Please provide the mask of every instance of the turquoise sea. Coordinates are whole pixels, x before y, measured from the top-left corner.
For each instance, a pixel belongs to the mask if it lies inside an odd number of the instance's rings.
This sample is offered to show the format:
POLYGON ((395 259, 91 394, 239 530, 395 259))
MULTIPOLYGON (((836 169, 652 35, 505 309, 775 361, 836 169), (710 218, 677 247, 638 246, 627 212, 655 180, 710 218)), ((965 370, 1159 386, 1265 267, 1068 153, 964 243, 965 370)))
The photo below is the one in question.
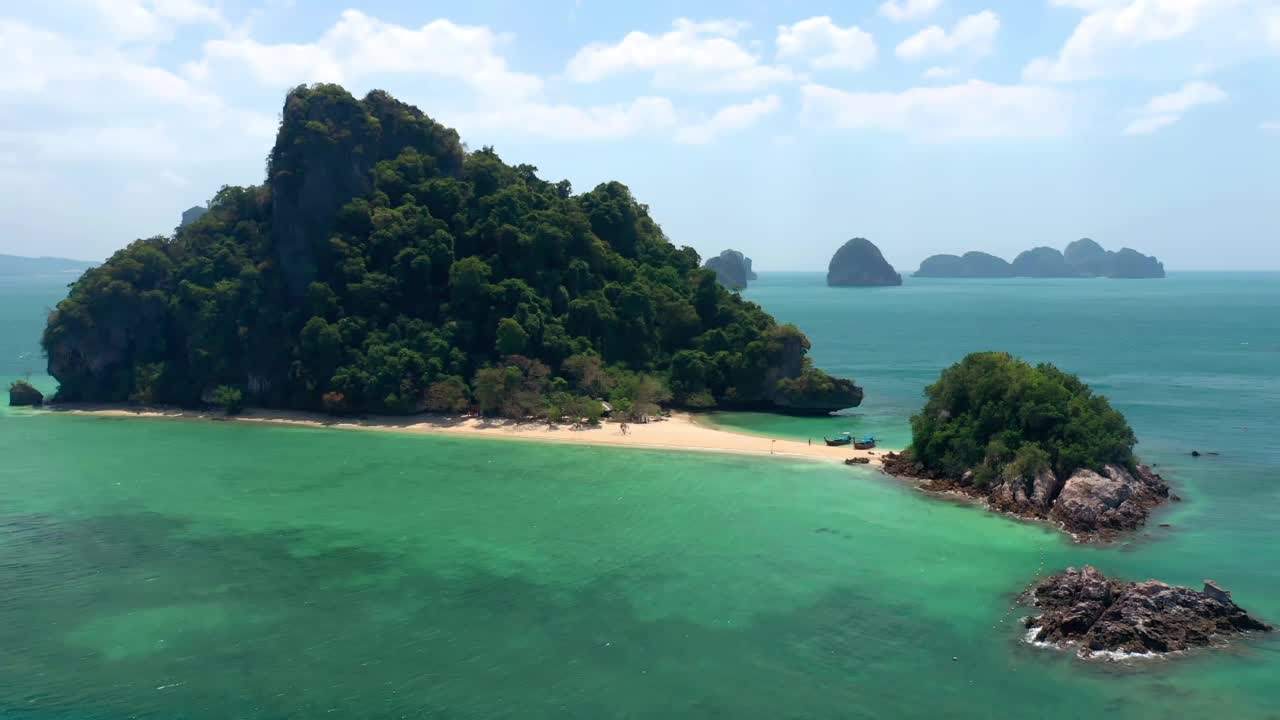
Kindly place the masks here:
MULTIPOLYGON (((711 420, 753 432, 802 437, 849 430, 901 445, 924 385, 970 350, 1004 349, 1078 373, 1126 413, 1140 436, 1139 452, 1166 474, 1186 501, 1160 512, 1148 530, 1120 545, 1084 548, 1053 531, 925 496, 866 469, 786 461, 194 421, 99 418, 0 408, 0 718, 759 718, 1280 718, 1280 638, 1257 637, 1225 650, 1141 663, 1089 663, 1022 643, 1015 596, 1040 573, 1089 561, 1108 574, 1192 584, 1212 576, 1253 612, 1280 625, 1280 568, 1275 561, 1280 465, 1280 274, 1174 274, 1164 281, 912 280, 902 288, 828 289, 819 274, 765 274, 745 295, 810 334, 817 363, 865 385, 867 401, 849 417, 821 420, 724 413, 711 420)), ((65 279, 0 280, 0 378, 26 374, 48 390, 37 345, 45 309, 63 295, 65 279)))

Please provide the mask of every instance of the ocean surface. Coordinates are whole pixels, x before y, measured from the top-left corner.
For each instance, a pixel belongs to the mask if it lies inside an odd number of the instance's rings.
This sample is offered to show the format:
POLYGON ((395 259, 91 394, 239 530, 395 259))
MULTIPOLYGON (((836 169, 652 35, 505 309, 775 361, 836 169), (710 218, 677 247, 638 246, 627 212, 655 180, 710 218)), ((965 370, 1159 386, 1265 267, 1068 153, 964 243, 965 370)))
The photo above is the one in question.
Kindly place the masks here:
MULTIPOLYGON (((724 413, 713 421, 753 432, 812 438, 847 430, 901 446, 924 386, 943 368, 973 350, 1006 350, 1078 373, 1125 412, 1140 437, 1139 453, 1165 474, 1186 501, 1159 512, 1147 530, 1121 545, 1084 548, 1051 530, 929 497, 866 469, 788 461, 196 421, 99 418, 0 408, 0 718, 691 718, 1280 718, 1280 637, 1256 637, 1225 650, 1154 661, 1097 664, 1023 643, 1016 595, 1040 574, 1088 561, 1109 574, 1195 585, 1213 577, 1255 614, 1280 625, 1280 565, 1276 562, 1280 472, 1280 274, 1175 274, 1162 281, 1048 280, 908 280, 902 288, 828 289, 821 274, 765 274, 745 295, 810 334, 819 366, 858 378, 867 400, 848 417, 821 420, 724 413)), ((0 378, 24 375, 51 391, 37 344, 46 309, 62 296, 66 279, 0 280, 0 378)))

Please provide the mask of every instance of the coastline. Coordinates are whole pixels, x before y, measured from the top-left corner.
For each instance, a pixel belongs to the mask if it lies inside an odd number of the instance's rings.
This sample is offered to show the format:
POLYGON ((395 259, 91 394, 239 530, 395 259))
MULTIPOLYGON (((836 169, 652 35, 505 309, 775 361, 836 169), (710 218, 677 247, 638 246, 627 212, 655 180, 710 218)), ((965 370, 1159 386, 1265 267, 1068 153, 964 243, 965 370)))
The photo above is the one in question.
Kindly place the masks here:
POLYGON ((591 428, 469 416, 417 415, 408 417, 371 415, 358 418, 340 418, 312 412, 247 408, 240 415, 228 417, 217 411, 153 408, 106 404, 65 404, 47 406, 44 411, 105 417, 163 418, 258 423, 323 428, 498 439, 687 452, 703 452, 836 462, 851 458, 868 458, 868 467, 882 468, 881 456, 893 449, 857 450, 850 447, 828 447, 817 437, 816 443, 735 432, 697 421, 690 413, 674 412, 667 418, 646 423, 628 423, 627 435, 623 435, 618 423, 608 422, 591 428))

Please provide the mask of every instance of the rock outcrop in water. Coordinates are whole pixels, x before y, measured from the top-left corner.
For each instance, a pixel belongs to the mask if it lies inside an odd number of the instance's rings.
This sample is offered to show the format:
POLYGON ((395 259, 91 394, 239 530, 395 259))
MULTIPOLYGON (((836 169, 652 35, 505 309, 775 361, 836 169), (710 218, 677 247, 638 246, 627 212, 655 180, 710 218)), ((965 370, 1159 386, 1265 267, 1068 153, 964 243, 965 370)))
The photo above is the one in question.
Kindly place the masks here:
POLYGON ((902 278, 885 259, 880 250, 866 238, 854 238, 845 243, 834 255, 829 265, 827 280, 828 286, 896 286, 902 284, 902 278))
POLYGON ((25 380, 16 380, 9 386, 9 406, 38 406, 43 404, 44 397, 41 392, 25 380))
POLYGON ((1102 474, 1086 469, 1078 470, 1063 483, 1049 513, 1050 518, 1060 523, 1067 530, 1075 534, 1100 535, 1133 530, 1145 524, 1151 510, 1169 497, 1169 488, 1162 478, 1146 465, 1138 465, 1136 474, 1115 465, 1106 465, 1102 474))
POLYGON ((1253 631, 1270 631, 1272 627, 1251 616, 1232 601, 1229 593, 1207 579, 1202 591, 1167 584, 1159 581, 1129 582, 1108 579, 1090 565, 1080 570, 1072 568, 1041 581, 1025 598, 1042 612, 1023 621, 1030 630, 1028 640, 1063 647, 1075 647, 1082 658, 1099 653, 1160 654, 1219 644, 1234 636, 1253 631))
POLYGON ((922 262, 920 268, 913 274, 917 277, 956 278, 1001 278, 1014 276, 1014 269, 1006 260, 987 253, 971 251, 961 256, 943 254, 931 256, 922 262))
POLYGON ((1051 469, 1043 468, 1030 477, 1000 478, 984 486, 975 482, 973 473, 967 473, 958 479, 947 478, 928 471, 912 457, 911 452, 891 453, 884 456, 884 469, 888 474, 920 480, 925 489, 933 492, 958 493, 982 501, 990 510, 1011 514, 1025 519, 1046 520, 1055 523, 1081 541, 1106 541, 1144 526, 1152 510, 1170 498, 1169 485, 1147 465, 1138 465, 1136 474, 1116 465, 1107 465, 1101 473, 1086 469, 1077 470, 1063 481, 1051 469))
POLYGON ((945 254, 932 256, 926 259, 914 275, 920 277, 989 278, 1006 277, 1057 278, 1082 277, 1101 277, 1127 279, 1165 277, 1164 266, 1155 257, 1147 256, 1129 248, 1124 248, 1117 252, 1108 251, 1091 239, 1085 238, 1070 243, 1062 253, 1052 247, 1038 247, 1019 254, 1011 264, 995 256, 978 252, 970 252, 961 257, 945 254))
POLYGON ((714 271, 719 282, 726 287, 737 290, 746 289, 750 280, 755 280, 757 276, 752 269, 752 260, 736 250, 728 249, 721 252, 719 256, 708 259, 704 264, 704 268, 714 271))
POLYGON ((938 380, 925 388, 926 404, 911 418, 912 442, 907 452, 887 455, 883 463, 889 473, 922 479, 929 490, 958 492, 982 500, 990 509, 1027 518, 1051 520, 1081 539, 1099 539, 1144 525, 1151 509, 1169 497, 1169 489, 1159 475, 1140 463, 1132 451, 1138 440, 1123 415, 1077 377, 1045 362, 1035 366, 1003 352, 975 352, 940 373, 938 380))

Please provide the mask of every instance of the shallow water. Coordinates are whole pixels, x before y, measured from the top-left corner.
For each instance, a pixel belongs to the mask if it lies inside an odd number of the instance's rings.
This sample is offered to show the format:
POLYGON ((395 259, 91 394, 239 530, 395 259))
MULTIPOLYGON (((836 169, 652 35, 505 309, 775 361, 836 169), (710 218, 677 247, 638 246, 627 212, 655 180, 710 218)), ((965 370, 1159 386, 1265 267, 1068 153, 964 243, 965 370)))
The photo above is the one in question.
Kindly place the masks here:
MULTIPOLYGON (((623 718, 1029 717, 1275 717, 1280 703, 1280 643, 1258 637, 1227 651, 1142 663, 1090 664, 1023 643, 1014 596, 1043 569, 1090 561, 1108 573, 1194 584, 1209 575, 1233 590, 1238 601, 1273 622, 1280 619, 1280 573, 1270 559, 1277 492, 1278 369, 1280 276, 1189 276, 1158 283, 922 283, 885 291, 829 291, 818 276, 766 276, 747 295, 810 333, 820 365, 856 375, 869 392, 858 418, 822 421, 727 415, 717 421, 800 437, 837 427, 899 439, 924 382, 968 350, 992 346, 1058 362, 1110 394, 1135 423, 1146 458, 1158 462, 1188 501, 1161 513, 1149 531, 1120 546, 1084 548, 1047 529, 927 497, 865 469, 785 461, 212 422, 72 416, 0 409, 0 718, 541 717, 623 718), (1185 454, 1190 444, 1223 454, 1194 461, 1185 454)), ((46 294, 16 296, 0 287, 0 374, 18 375, 38 336, 46 294)))

